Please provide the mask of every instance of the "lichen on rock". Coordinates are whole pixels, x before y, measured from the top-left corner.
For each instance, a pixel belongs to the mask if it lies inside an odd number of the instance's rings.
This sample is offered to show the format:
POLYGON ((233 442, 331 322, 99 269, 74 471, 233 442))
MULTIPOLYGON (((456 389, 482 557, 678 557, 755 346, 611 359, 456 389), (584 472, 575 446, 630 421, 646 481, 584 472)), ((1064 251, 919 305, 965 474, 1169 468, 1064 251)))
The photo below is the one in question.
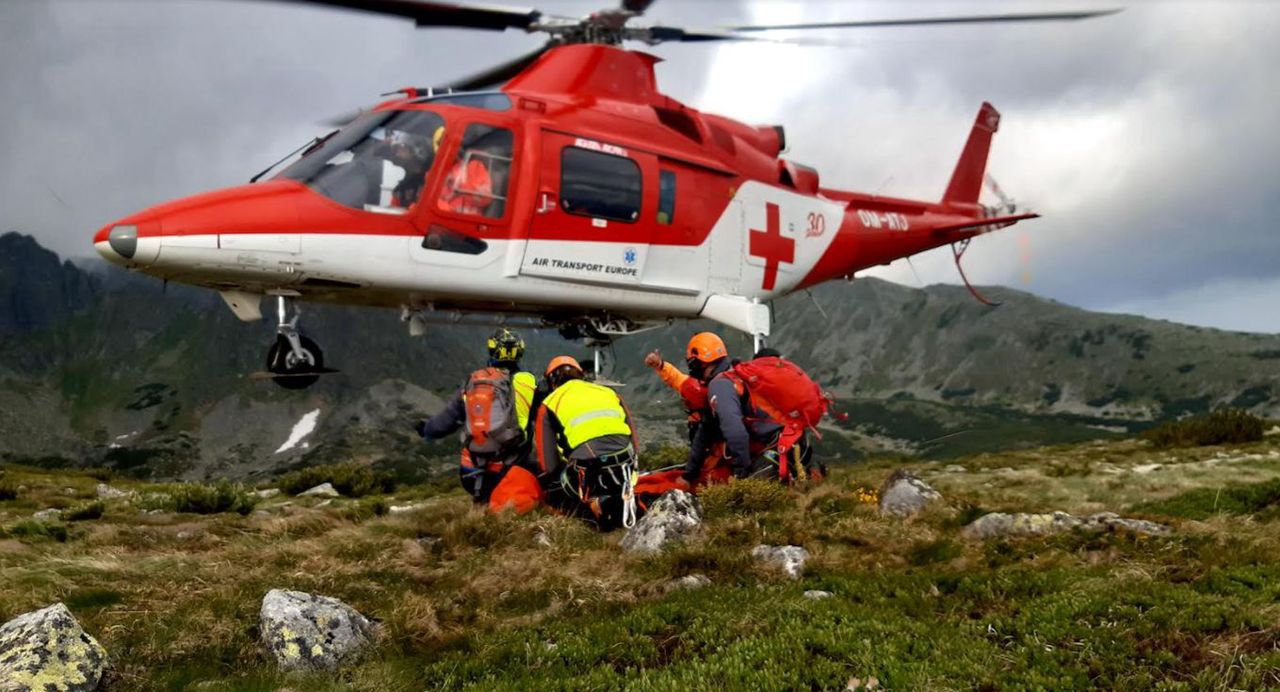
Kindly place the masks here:
POLYGON ((0 689, 4 692, 86 692, 97 689, 108 664, 107 652, 95 639, 83 630, 64 604, 58 603, 46 608, 19 616, 0 626, 0 689))
POLYGON ((965 527, 962 533, 965 537, 982 539, 1009 536, 1040 536, 1054 534, 1076 529, 1088 531, 1115 531, 1122 530, 1151 535, 1164 535, 1172 530, 1167 526, 1146 520, 1123 518, 1113 513, 1106 512, 1085 516, 1077 516, 1062 512, 1042 514, 1018 513, 1014 514, 996 513, 984 515, 965 527))
POLYGON ((276 659, 280 668, 287 671, 333 670, 354 659, 373 645, 376 639, 376 627, 367 618, 338 599, 295 591, 274 589, 264 597, 260 613, 261 641, 276 659))
POLYGON ((917 476, 904 469, 898 469, 886 480, 879 492, 879 513, 883 516, 892 516, 902 518, 910 517, 920 512, 929 504, 942 498, 941 494, 917 476))
POLYGON ((624 537, 619 546, 627 553, 656 553, 673 543, 684 539, 698 531, 702 524, 701 507, 696 497, 681 490, 676 489, 668 491, 652 504, 648 511, 624 537))

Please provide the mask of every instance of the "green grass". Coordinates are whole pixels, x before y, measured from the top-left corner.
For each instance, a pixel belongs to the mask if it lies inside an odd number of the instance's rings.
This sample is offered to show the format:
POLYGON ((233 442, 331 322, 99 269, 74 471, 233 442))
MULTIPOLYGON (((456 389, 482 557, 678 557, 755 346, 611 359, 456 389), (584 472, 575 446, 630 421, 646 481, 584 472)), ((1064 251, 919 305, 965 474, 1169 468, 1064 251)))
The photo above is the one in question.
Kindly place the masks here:
MULTIPOLYGON (((601 535, 574 520, 545 514, 491 516, 475 511, 460 489, 418 485, 319 508, 282 497, 258 503, 265 513, 138 513, 154 493, 169 499, 180 486, 121 481, 138 499, 115 504, 93 524, 30 521, 30 511, 59 503, 89 502, 95 481, 85 475, 9 468, 5 478, 30 487, 19 502, 0 506, 0 620, 61 600, 113 656, 115 689, 328 690, 515 689, 843 689, 850 679, 876 677, 885 689, 1261 689, 1280 686, 1280 524, 1268 521, 1280 490, 1280 438, 1242 447, 1162 451, 1132 440, 988 454, 957 460, 966 472, 916 460, 888 457, 837 467, 826 485, 788 490, 767 482, 732 483, 703 494, 703 534, 654 557, 624 555, 614 535, 601 535), (381 623, 385 636, 367 657, 334 674, 290 676, 278 673, 258 643, 257 618, 262 596, 271 588, 292 588, 336 597, 381 623), (1077 533, 984 542, 961 538, 961 527, 986 511, 1055 511, 1115 511, 1204 521, 1178 523, 1170 536, 1077 533), (881 518, 868 490, 904 465, 941 491, 945 499, 910 521, 881 518), (795 582, 753 560, 750 549, 759 543, 804 545, 813 556, 803 577, 795 582), (670 579, 705 574, 713 585, 696 591, 668 591, 670 579), (832 598, 814 601, 802 597, 809 588, 830 591, 832 598), (421 503, 415 512, 389 514, 388 506, 421 503), (1129 469, 1153 463, 1166 467, 1138 474, 1129 469)), ((236 487, 191 485, 192 493, 238 497, 236 487)))
POLYGON ((1259 518, 1270 519, 1280 514, 1280 479, 1265 482, 1249 484, 1233 484, 1218 488, 1199 488, 1182 493, 1170 498, 1136 505, 1132 511, 1150 514, 1196 520, 1204 520, 1220 514, 1233 515, 1245 515, 1260 514, 1259 518))

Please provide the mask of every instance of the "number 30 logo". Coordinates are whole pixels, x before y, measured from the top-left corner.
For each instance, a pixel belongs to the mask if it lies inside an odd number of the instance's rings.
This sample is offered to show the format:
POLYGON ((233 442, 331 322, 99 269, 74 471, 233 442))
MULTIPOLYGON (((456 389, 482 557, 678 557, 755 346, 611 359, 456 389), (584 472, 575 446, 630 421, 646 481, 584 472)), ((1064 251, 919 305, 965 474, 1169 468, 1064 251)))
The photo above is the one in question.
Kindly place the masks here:
POLYGON ((807 216, 808 227, 806 231, 806 237, 813 238, 822 236, 825 232, 825 218, 823 214, 815 212, 810 212, 807 216))

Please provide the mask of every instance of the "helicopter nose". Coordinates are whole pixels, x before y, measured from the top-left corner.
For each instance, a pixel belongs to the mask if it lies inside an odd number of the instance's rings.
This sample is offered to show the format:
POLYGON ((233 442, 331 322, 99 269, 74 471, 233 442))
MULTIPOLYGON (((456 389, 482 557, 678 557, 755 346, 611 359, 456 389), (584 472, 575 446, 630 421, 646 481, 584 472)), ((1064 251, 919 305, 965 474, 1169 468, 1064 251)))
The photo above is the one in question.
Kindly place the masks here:
POLYGON ((154 261, 159 251, 159 239, 140 234, 138 226, 134 224, 111 224, 98 231, 94 238, 95 249, 105 260, 124 266, 133 266, 149 264, 154 261))

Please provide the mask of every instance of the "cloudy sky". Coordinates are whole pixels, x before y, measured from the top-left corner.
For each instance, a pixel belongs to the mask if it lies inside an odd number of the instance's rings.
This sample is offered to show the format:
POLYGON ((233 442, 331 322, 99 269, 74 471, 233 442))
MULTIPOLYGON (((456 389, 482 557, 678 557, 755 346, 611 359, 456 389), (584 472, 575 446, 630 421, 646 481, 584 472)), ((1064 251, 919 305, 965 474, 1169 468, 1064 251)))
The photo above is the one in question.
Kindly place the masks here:
MULTIPOLYGON (((1232 329, 1280 333, 1280 78, 1280 2, 928 2, 660 0, 649 14, 654 21, 697 26, 1125 6, 1119 15, 1082 22, 1038 25, 885 29, 830 33, 848 47, 736 46, 660 46, 659 79, 669 93, 693 106, 752 122, 786 124, 793 158, 819 168, 825 185, 927 199, 939 198, 979 103, 990 99, 1004 114, 989 168, 1007 193, 1046 217, 976 241, 965 262, 978 283, 1010 285, 1084 308, 1127 312, 1232 329)), ((316 121, 377 100, 377 93, 405 85, 440 83, 534 48, 541 40, 523 34, 414 29, 408 21, 281 3, 232 0, 0 0, 0 229, 29 232, 66 257, 89 257, 91 233, 114 218, 164 200, 237 183, 323 129, 316 121)), ((909 285, 958 281, 945 248, 873 273, 909 285)), ((539 8, 574 16, 608 3, 547 0, 539 8)))

